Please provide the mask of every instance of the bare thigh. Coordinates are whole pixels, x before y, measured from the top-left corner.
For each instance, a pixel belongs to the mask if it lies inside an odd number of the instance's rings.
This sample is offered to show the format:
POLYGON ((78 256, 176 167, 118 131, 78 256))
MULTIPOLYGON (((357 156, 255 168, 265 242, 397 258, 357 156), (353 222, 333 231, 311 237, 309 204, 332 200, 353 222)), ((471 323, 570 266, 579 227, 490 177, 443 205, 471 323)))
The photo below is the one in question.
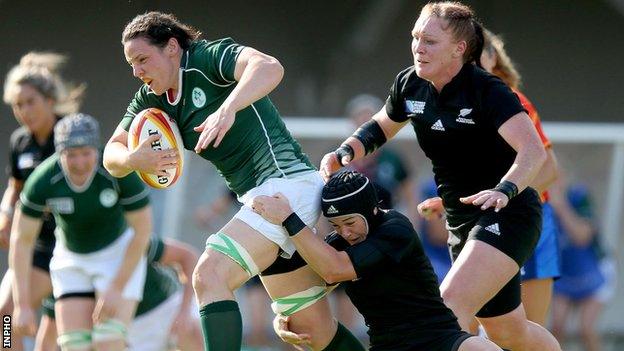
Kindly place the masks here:
MULTIPOLYGON (((303 310, 292 315, 290 327, 296 332, 305 332, 312 336, 314 348, 326 346, 333 337, 336 331, 337 325, 331 314, 328 301, 324 298, 303 310)), ((269 267, 276 259, 279 247, 271 241, 242 221, 234 217, 221 231, 235 240, 247 250, 261 272, 269 267)), ((326 284, 311 268, 305 266, 291 272, 260 277, 269 295, 273 299, 283 297, 306 290, 314 286, 325 286, 326 284)), ((218 252, 207 249, 200 259, 208 260, 210 255, 218 255, 217 267, 204 265, 205 269, 218 269, 214 274, 227 276, 228 289, 232 291, 238 288, 249 279, 248 273, 232 260, 218 252)), ((200 296, 200 306, 210 301, 202 301, 200 296)))
POLYGON ((70 331, 81 330, 91 330, 93 326, 92 316, 95 305, 95 300, 91 298, 66 298, 55 301, 55 314, 58 334, 60 335, 70 331))
POLYGON ((495 296, 500 289, 519 271, 519 267, 513 259, 487 243, 477 240, 469 240, 452 266, 442 283, 440 289, 445 302, 458 316, 463 329, 467 330, 469 323, 482 306, 495 296))

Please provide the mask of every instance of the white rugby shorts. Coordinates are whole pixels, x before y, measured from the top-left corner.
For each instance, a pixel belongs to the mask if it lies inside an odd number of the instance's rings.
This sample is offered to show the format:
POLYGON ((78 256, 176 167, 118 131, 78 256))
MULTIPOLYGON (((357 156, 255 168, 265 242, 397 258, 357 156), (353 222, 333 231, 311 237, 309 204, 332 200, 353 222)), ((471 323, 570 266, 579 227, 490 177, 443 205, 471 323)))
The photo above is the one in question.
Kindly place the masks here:
MULTIPOLYGON (((117 274, 125 256, 125 252, 134 235, 133 229, 129 227, 120 237, 106 247, 96 252, 81 254, 73 252, 66 248, 61 241, 57 239, 50 265, 50 274, 55 298, 70 293, 80 293, 89 292, 104 293, 110 285, 117 274)), ((140 301, 142 297, 146 272, 146 259, 144 254, 125 286, 122 295, 125 299, 140 301)))
POLYGON ((138 351, 158 351, 169 350, 170 342, 172 342, 170 335, 170 331, 174 321, 182 305, 183 293, 182 289, 180 289, 156 307, 153 309, 135 318, 131 323, 128 330, 128 338, 129 350, 138 351))
POLYGON ((316 225, 320 215, 320 202, 321 192, 324 182, 318 171, 313 171, 290 178, 273 178, 269 179, 259 186, 252 189, 238 199, 244 204, 234 217, 241 220, 273 242, 277 244, 283 251, 282 257, 290 258, 295 251, 295 247, 286 230, 281 226, 272 224, 253 211, 251 207, 255 197, 261 195, 271 196, 279 192, 283 194, 289 201, 291 207, 303 221, 307 225, 312 228, 316 225))

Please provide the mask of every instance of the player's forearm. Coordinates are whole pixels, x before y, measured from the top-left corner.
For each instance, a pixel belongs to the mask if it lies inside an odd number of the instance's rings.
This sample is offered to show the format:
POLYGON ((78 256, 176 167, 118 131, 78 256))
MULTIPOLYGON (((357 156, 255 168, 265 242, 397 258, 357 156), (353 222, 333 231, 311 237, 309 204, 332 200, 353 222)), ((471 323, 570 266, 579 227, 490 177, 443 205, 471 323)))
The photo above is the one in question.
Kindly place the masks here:
POLYGON ((32 259, 32 255, 34 244, 34 240, 30 240, 19 235, 14 235, 9 250, 9 266, 14 275, 14 280, 12 289, 14 302, 15 306, 27 306, 31 309, 30 302, 30 278, 32 259))
POLYGON ((277 87, 283 77, 284 70, 280 63, 274 58, 265 56, 255 56, 250 58, 245 69, 242 74, 240 79, 236 86, 224 102, 223 106, 235 113, 245 108, 260 99, 266 96, 277 87))
POLYGON ((120 142, 111 141, 105 146, 103 157, 103 164, 104 166, 112 176, 120 178, 125 176, 132 172, 133 170, 130 165, 130 152, 126 146, 120 142))
POLYGON ((151 210, 149 206, 140 209, 126 213, 126 217, 134 231, 134 235, 127 248, 121 265, 112 283, 114 287, 122 290, 133 273, 137 266, 141 258, 146 252, 152 230, 151 223, 151 210))
POLYGON ((340 258, 340 253, 332 247, 316 236, 310 228, 306 226, 303 230, 296 235, 292 237, 293 242, 297 250, 302 257, 318 275, 322 277, 326 282, 331 284, 341 281, 339 278, 344 264, 340 258))
POLYGON ((505 175, 501 180, 502 181, 506 180, 516 184, 519 193, 531 184, 544 163, 546 159, 546 152, 541 144, 535 145, 529 144, 519 149, 513 164, 505 175))
POLYGON ((7 188, 4 193, 2 199, 0 203, 0 213, 6 216, 9 221, 12 219, 14 207, 19 197, 19 194, 23 187, 23 182, 11 177, 9 180, 7 188))
POLYGON ((547 157, 545 161, 532 183, 531 186, 535 189, 540 193, 545 191, 556 181, 559 176, 559 171, 556 159, 552 148, 547 148, 546 151, 547 157))

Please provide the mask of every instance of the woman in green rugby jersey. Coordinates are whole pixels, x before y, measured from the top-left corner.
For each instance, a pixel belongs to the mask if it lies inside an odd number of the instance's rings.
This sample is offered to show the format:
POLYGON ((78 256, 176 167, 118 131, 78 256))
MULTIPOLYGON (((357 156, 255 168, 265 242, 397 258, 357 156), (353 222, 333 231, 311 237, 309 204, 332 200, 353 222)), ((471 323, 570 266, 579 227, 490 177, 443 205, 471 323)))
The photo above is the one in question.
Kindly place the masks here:
POLYGON ((296 253, 294 245, 283 228, 268 222, 252 210, 251 203, 256 196, 283 192, 306 225, 314 225, 319 217, 320 192, 323 180, 286 128, 277 110, 267 96, 281 81, 284 71, 278 60, 255 49, 240 45, 229 38, 213 41, 199 40, 199 32, 168 14, 149 12, 135 17, 124 29, 122 36, 125 57, 132 69, 133 75, 144 83, 132 100, 119 126, 107 144, 104 155, 104 165, 114 176, 121 177, 135 170, 155 174, 176 165, 179 156, 172 150, 152 151, 149 145, 157 136, 150 138, 133 151, 127 150, 128 129, 135 115, 146 108, 159 108, 175 119, 180 128, 184 146, 214 164, 243 204, 241 210, 217 233, 209 237, 194 274, 194 285, 199 305, 205 346, 209 350, 241 350, 242 319, 233 291, 260 272, 263 283, 272 299, 274 312, 292 314, 291 327, 297 331, 311 333, 313 349, 322 350, 331 344, 333 349, 358 350, 363 348, 347 330, 338 327, 324 297, 328 291, 324 281, 310 269, 296 253))
POLYGON ((63 351, 102 350, 125 350, 127 327, 142 296, 146 267, 145 252, 151 231, 151 212, 148 203, 148 191, 135 173, 118 180, 110 175, 100 164, 99 141, 99 126, 93 117, 81 113, 62 118, 55 127, 54 143, 56 152, 39 166, 28 179, 20 196, 21 206, 16 212, 14 225, 12 229, 9 262, 15 276, 13 291, 15 308, 13 324, 19 333, 32 334, 35 329, 35 315, 30 302, 31 287, 29 279, 34 241, 42 225, 41 217, 46 209, 54 215, 57 227, 55 233, 57 241, 50 264, 50 273, 56 305, 58 336, 57 342, 63 351))

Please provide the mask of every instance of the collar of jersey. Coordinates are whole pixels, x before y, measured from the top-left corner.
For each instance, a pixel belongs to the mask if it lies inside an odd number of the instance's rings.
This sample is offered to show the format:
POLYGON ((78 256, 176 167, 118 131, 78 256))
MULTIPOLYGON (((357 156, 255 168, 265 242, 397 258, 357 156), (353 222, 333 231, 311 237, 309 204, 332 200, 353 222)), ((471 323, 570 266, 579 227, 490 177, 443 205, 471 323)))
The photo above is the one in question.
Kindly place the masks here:
POLYGON ((98 157, 94 168, 91 174, 84 184, 80 186, 77 185, 72 182, 67 171, 65 169, 61 161, 60 154, 57 162, 62 172, 65 180, 70 189, 76 193, 82 193, 87 190, 90 186, 95 176, 98 171, 101 160, 100 154, 98 152, 98 157))
MULTIPOLYGON (((443 99, 445 96, 454 95, 455 91, 461 90, 462 83, 464 82, 469 73, 469 72, 474 65, 470 63, 465 63, 457 74, 452 78, 450 82, 445 85, 442 90, 437 96, 443 99)), ((429 83, 430 88, 437 93, 437 91, 433 85, 429 83)))
POLYGON ((173 102, 169 100, 171 99, 170 98, 169 89, 166 93, 166 100, 169 104, 173 106, 177 105, 180 100, 182 94, 183 86, 183 74, 184 70, 181 66, 179 69, 179 73, 178 88, 177 94, 173 102))

